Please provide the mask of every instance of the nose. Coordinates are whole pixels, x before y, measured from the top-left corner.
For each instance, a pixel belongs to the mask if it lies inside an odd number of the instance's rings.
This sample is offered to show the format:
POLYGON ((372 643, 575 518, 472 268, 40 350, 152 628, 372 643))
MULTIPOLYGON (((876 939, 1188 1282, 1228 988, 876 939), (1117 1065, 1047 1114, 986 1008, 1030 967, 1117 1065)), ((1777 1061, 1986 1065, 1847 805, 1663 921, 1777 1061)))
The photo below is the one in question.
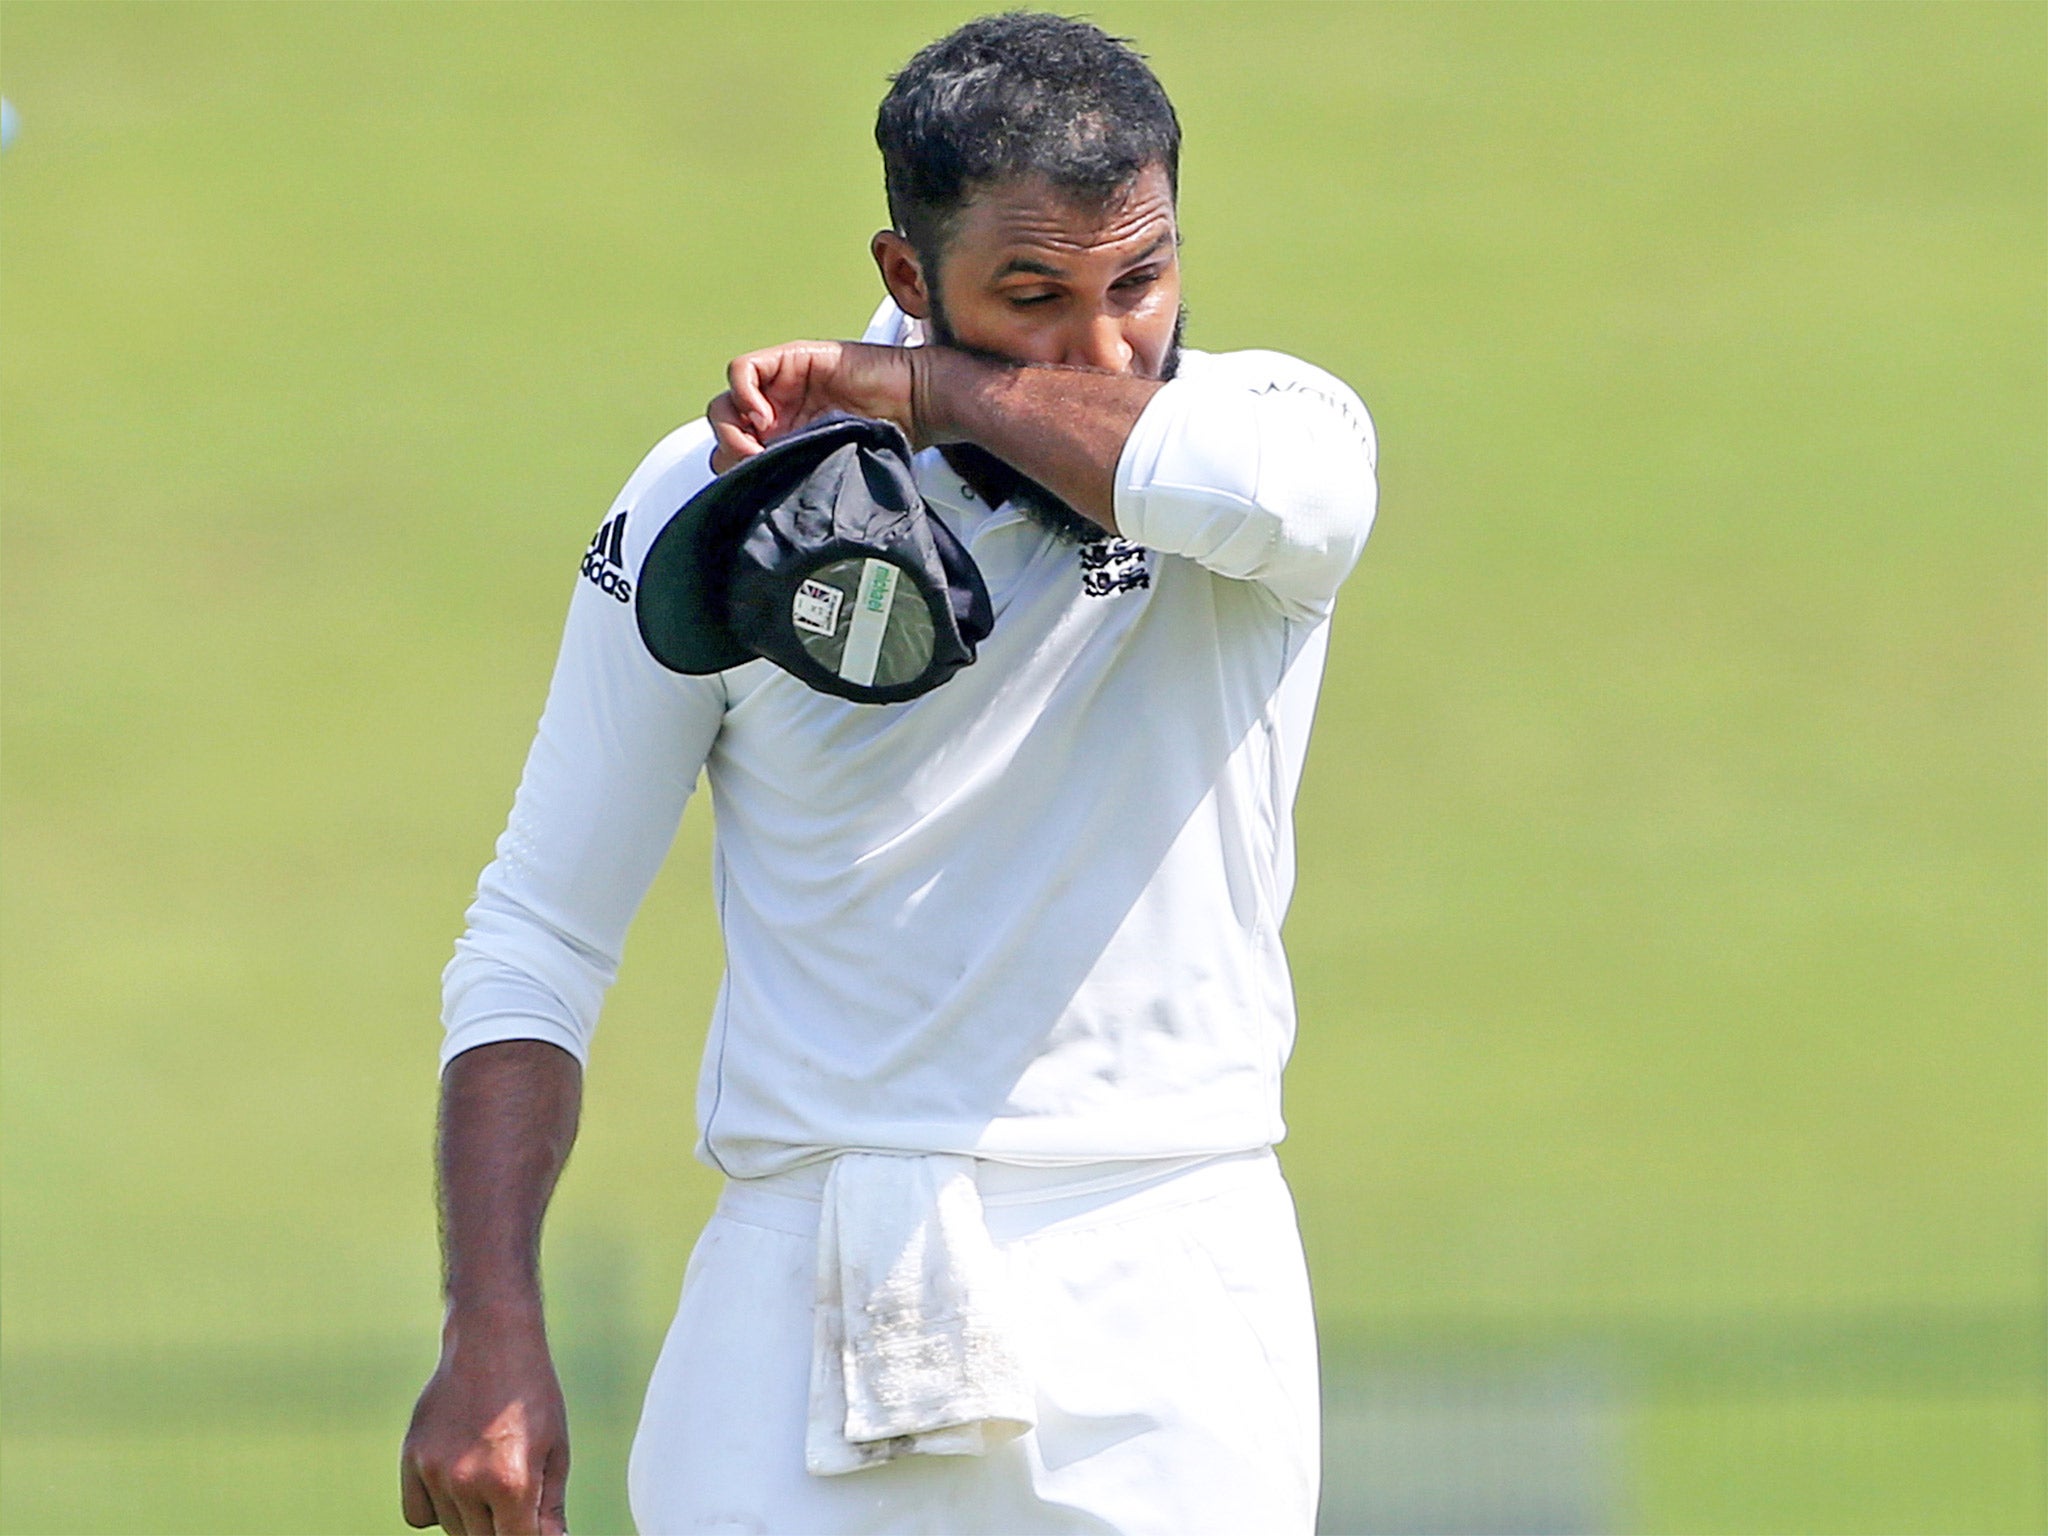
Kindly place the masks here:
POLYGON ((1064 365, 1083 367, 1118 373, 1127 373, 1136 354, 1124 334, 1120 318, 1114 314, 1098 313, 1081 322, 1070 335, 1061 361, 1064 365))

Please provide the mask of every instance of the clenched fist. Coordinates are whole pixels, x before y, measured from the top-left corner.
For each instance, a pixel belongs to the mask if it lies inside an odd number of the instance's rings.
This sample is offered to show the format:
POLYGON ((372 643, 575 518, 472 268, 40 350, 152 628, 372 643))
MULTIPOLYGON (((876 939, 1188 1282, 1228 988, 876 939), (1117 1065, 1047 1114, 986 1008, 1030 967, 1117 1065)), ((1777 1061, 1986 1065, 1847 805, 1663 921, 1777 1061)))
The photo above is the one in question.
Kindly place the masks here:
POLYGON ((924 446, 922 428, 928 412, 920 410, 924 368, 917 349, 833 341, 797 341, 749 353, 733 360, 727 370, 728 390, 711 401, 706 412, 718 440, 712 466, 720 472, 761 451, 769 443, 835 411, 894 422, 916 446, 924 446))
POLYGON ((449 1349, 419 1399, 402 1454, 401 1479, 404 1518, 413 1527, 439 1525, 452 1536, 564 1536, 569 1449, 563 1396, 544 1342, 535 1331, 517 1330, 472 1349, 449 1349))

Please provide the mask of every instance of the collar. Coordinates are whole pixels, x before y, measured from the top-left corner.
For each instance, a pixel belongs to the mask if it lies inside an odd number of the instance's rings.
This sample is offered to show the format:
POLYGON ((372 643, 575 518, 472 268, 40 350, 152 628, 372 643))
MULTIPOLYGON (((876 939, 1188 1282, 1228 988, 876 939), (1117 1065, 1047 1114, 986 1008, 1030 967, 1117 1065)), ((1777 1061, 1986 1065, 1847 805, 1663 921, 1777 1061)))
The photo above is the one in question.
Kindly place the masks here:
POLYGON ((970 483, 938 448, 928 448, 914 454, 912 465, 918 489, 929 507, 943 517, 963 542, 970 543, 988 531, 1028 520, 1022 512, 1004 502, 993 503, 970 483))
POLYGON ((1023 475, 987 451, 966 443, 942 445, 938 451, 959 481, 989 507, 993 508, 1005 505, 1027 481, 1023 475))

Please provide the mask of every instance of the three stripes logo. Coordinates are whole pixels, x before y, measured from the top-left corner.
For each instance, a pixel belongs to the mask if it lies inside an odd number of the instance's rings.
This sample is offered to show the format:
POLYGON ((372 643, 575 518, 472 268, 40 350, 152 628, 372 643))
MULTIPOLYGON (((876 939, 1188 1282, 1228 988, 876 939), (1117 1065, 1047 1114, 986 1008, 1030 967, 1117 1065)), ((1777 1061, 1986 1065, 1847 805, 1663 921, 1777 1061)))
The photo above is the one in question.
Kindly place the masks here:
POLYGON ((623 551, 628 513, 622 512, 601 526, 592 540, 581 564, 581 575, 595 586, 621 603, 629 603, 632 598, 632 585, 627 577, 623 551))

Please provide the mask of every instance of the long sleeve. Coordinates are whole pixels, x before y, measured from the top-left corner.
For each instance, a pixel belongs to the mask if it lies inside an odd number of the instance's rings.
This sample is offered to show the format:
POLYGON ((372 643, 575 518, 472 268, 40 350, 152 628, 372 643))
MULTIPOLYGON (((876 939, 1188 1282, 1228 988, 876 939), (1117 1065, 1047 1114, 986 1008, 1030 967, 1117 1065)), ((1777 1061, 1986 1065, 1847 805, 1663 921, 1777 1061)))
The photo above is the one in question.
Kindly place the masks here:
POLYGON ((677 824, 724 716, 724 690, 719 677, 677 677, 651 659, 638 635, 631 594, 647 549, 666 520, 709 476, 710 431, 700 422, 679 430, 658 446, 622 492, 583 559, 552 683, 509 818, 444 976, 442 1065, 470 1047, 507 1039, 546 1039, 585 1061, 601 1003, 620 963, 626 932, 672 841, 677 824))
POLYGON ((1325 617, 1367 540, 1376 507, 1376 439, 1369 413, 1348 386, 1322 370, 1280 353, 1249 351, 1188 358, 1181 374, 1153 396, 1125 444, 1115 475, 1115 513, 1120 531, 1137 544, 1192 559, 1220 576, 1258 583, 1290 620, 1311 621, 1325 617))

